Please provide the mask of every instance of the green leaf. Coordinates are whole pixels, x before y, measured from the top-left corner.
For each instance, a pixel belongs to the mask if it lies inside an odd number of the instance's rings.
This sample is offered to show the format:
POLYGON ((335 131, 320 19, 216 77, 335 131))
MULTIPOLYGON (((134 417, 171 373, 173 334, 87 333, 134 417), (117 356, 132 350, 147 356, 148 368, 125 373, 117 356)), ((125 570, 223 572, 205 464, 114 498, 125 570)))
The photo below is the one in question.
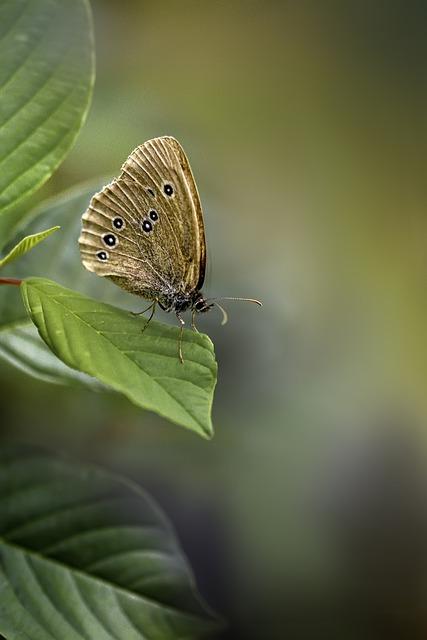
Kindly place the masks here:
POLYGON ((29 235, 22 239, 4 258, 0 260, 0 269, 17 258, 23 255, 29 251, 46 238, 61 227, 56 226, 41 232, 35 234, 29 235))
POLYGON ((71 147, 82 125, 89 107, 94 77, 93 35, 90 10, 87 0, 2 0, 0 6, 0 212, 9 209, 44 183, 58 166, 71 147))
POLYGON ((95 377, 105 384, 122 393, 137 405, 153 411, 180 425, 193 430, 205 437, 213 436, 211 412, 217 370, 212 343, 207 335, 185 330, 183 336, 183 351, 185 362, 181 364, 178 357, 179 329, 153 321, 142 334, 146 320, 123 310, 97 301, 45 279, 31 278, 22 283, 21 287, 24 303, 43 340, 61 360, 70 366, 95 377))
POLYGON ((98 388, 102 387, 95 379, 69 367, 56 357, 39 337, 36 327, 31 322, 6 324, 0 327, 0 357, 20 370, 31 376, 49 383, 60 384, 78 383, 98 388))
POLYGON ((194 640, 207 637, 219 626, 196 592, 193 578, 187 563, 164 516, 140 487, 96 468, 79 466, 43 453, 19 449, 3 449, 0 453, 0 633, 13 640, 194 640))

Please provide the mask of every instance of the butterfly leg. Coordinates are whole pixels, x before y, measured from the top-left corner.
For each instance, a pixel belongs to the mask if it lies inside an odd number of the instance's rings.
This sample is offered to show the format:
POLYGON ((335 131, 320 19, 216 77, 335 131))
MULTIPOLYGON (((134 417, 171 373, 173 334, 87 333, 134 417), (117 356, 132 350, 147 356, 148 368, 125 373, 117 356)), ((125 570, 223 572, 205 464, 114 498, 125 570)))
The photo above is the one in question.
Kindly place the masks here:
POLYGON ((135 316, 143 315, 145 313, 152 308, 156 301, 154 301, 146 308, 142 311, 137 312, 131 311, 130 313, 135 316))
POLYGON ((183 327, 184 329, 185 322, 178 312, 177 311, 176 316, 180 323, 180 333, 179 342, 178 353, 181 364, 185 363, 184 362, 182 351, 182 347, 183 327))
POLYGON ((193 330, 194 331, 198 333, 200 333, 199 332, 195 324, 195 320, 196 310, 193 309, 192 313, 191 326, 193 330))
POLYGON ((148 309, 151 309, 151 313, 143 328, 142 329, 142 334, 145 331, 154 315, 156 306, 156 300, 152 301, 154 302, 144 311, 148 311, 148 309))

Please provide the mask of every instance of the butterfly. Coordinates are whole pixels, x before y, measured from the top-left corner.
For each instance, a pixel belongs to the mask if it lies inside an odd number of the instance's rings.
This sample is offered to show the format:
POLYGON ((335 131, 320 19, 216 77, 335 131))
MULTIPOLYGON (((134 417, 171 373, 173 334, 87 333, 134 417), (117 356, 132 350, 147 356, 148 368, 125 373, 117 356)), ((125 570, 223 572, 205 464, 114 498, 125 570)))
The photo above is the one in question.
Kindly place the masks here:
MULTIPOLYGON (((216 305, 223 311, 223 324, 227 318, 225 310, 213 299, 206 299, 202 293, 206 268, 206 242, 201 202, 187 156, 178 141, 172 137, 166 136, 152 139, 137 147, 123 164, 120 175, 93 196, 82 218, 82 230, 79 241, 82 262, 85 268, 101 276, 105 276, 127 291, 151 301, 151 305, 141 313, 152 310, 145 328, 153 317, 157 303, 165 312, 175 312, 181 328, 178 352, 182 363, 182 333, 185 322, 181 314, 189 309, 192 313, 192 326, 195 330, 195 313, 204 313, 216 305)), ((221 298, 251 301, 261 305, 260 301, 244 298, 221 298)))

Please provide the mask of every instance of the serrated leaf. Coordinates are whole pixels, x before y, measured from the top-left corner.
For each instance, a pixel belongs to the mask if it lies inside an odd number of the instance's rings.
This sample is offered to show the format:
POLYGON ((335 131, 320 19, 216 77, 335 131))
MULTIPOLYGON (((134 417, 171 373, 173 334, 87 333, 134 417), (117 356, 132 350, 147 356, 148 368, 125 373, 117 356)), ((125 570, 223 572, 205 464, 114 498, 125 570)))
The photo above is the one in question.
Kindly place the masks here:
POLYGON ((31 193, 47 180, 69 151, 81 127, 89 106, 94 76, 93 39, 91 16, 87 0, 3 0, 0 4, 0 143, 0 212, 15 206, 20 200, 31 193))
POLYGON ((146 331, 142 332, 146 320, 123 310, 94 300, 46 279, 31 278, 24 281, 21 286, 24 303, 42 338, 57 356, 68 365, 95 377, 105 384, 122 393, 137 405, 153 411, 180 425, 190 429, 205 437, 213 436, 211 410, 217 370, 212 343, 207 335, 185 330, 183 336, 183 352, 185 361, 182 365, 178 357, 179 329, 152 320, 146 331))
POLYGON ((174 640, 206 638, 219 626, 196 593, 190 569, 165 518, 149 497, 136 485, 95 468, 79 466, 46 454, 17 449, 5 449, 0 452, 0 633, 13 640, 174 640))
POLYGON ((19 242, 4 258, 0 260, 0 269, 17 258, 25 254, 35 247, 38 244, 60 228, 58 225, 44 231, 29 235, 20 240, 19 242))

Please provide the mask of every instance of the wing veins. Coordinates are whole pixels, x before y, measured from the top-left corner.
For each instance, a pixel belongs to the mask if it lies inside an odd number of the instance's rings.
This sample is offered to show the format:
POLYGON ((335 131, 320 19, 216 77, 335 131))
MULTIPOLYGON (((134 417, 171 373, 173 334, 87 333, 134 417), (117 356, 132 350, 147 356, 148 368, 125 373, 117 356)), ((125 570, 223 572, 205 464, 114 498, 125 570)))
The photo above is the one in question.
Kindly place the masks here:
MULTIPOLYGON (((126 242, 130 242, 135 245, 139 248, 138 244, 127 236, 125 236, 116 232, 113 234, 116 235, 120 240, 120 238, 124 240, 126 242)), ((99 238, 99 233, 95 232, 90 229, 86 228, 84 231, 84 233, 90 234, 95 236, 99 238)), ((97 226, 101 226, 102 228, 106 228, 101 225, 97 223, 93 223, 93 224, 97 224, 97 226)), ((107 247, 111 250, 113 248, 107 247)))
MULTIPOLYGON (((172 234, 173 234, 177 250, 181 255, 184 260, 184 255, 181 248, 179 241, 172 224, 169 218, 168 213, 166 210, 166 217, 168 221, 172 234)), ((163 181, 160 174, 157 169, 155 164, 152 162, 151 158, 144 149, 140 152, 142 152, 147 161, 151 166, 154 170, 158 177, 159 183, 160 185, 163 181)), ((171 205, 165 200, 166 205, 165 209, 169 209, 169 213, 171 213, 171 205)), ((138 166, 140 166, 138 162, 138 166)), ((148 149, 148 144, 147 147, 148 149)))
MULTIPOLYGON (((136 221, 128 207, 126 207, 120 199, 116 197, 116 199, 112 197, 112 194, 115 195, 113 191, 103 191, 102 194, 107 198, 125 214, 129 216, 131 225, 137 224, 136 221)), ((135 231, 135 226, 133 226, 133 227, 135 231)), ((112 208, 111 206, 110 204, 110 208, 112 208)))

